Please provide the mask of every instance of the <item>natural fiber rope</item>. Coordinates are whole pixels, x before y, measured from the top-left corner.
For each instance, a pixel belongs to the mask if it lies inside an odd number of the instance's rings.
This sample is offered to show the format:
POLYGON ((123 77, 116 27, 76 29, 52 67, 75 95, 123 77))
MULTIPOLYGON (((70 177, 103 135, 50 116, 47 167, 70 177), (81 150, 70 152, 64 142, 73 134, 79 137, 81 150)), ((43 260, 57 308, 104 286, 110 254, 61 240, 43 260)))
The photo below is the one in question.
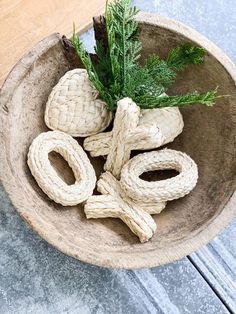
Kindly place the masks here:
POLYGON ((45 123, 50 129, 62 131, 76 137, 84 137, 101 132, 109 125, 112 119, 112 113, 106 108, 106 103, 99 99, 97 99, 98 93, 89 80, 86 69, 75 69, 67 72, 59 81, 52 91, 47 101, 45 113, 45 123))
POLYGON ((160 151, 155 151, 139 154, 126 163, 122 170, 120 183, 123 189, 128 196, 137 201, 148 202, 164 202, 180 198, 189 193, 196 185, 198 178, 198 173, 197 166, 193 160, 188 155, 181 152, 169 149, 165 149, 160 151), (161 170, 165 169, 176 169, 180 174, 170 179, 152 182, 148 182, 140 178, 141 174, 148 171, 161 170))
POLYGON ((76 205, 86 200, 92 194, 96 184, 96 177, 95 172, 86 154, 81 146, 70 136, 62 132, 56 131, 51 131, 49 132, 42 133, 36 138, 35 138, 30 147, 28 154, 28 164, 32 174, 40 187, 52 200, 65 206, 69 206, 76 205), (48 154, 53 151, 59 153, 68 163, 72 169, 75 177, 75 183, 71 185, 68 185, 60 178, 48 159, 48 154))

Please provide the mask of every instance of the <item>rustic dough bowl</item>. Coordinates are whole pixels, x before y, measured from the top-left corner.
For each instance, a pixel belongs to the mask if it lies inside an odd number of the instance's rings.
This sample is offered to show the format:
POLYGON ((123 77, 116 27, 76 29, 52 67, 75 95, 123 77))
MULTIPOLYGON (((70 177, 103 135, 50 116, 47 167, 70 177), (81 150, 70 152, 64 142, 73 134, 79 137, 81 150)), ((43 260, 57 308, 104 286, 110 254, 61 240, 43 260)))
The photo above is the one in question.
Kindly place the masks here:
MULTIPOLYGON (((204 66, 192 67, 178 76, 178 81, 169 93, 182 93, 196 89, 203 91, 220 86, 219 93, 232 95, 227 98, 219 99, 213 108, 194 106, 181 110, 185 121, 184 132, 169 147, 188 153, 199 166, 199 183, 190 195, 180 200, 169 202, 165 210, 159 215, 154 216, 157 223, 157 232, 149 242, 141 244, 124 223, 117 219, 86 220, 82 206, 63 207, 50 200, 40 189, 32 176, 26 163, 26 158, 29 146, 36 136, 47 129, 43 117, 46 102, 52 88, 70 67, 64 55, 59 35, 53 34, 42 41, 18 62, 7 78, 1 90, 1 176, 2 182, 12 202, 20 214, 40 236, 61 251, 82 261, 107 267, 130 268, 152 267, 175 261, 192 252, 212 239, 227 223, 233 216, 236 210, 236 195, 235 191, 236 179, 236 131, 235 127, 236 117, 236 68, 226 56, 214 45, 195 31, 177 22, 156 15, 140 13, 139 17, 144 56, 154 51, 164 57, 169 49, 189 40, 207 49, 208 53, 204 66)), ((51 161, 68 183, 74 182, 67 164, 54 154, 50 154, 51 161)), ((103 158, 92 159, 98 175, 102 171, 103 158)))

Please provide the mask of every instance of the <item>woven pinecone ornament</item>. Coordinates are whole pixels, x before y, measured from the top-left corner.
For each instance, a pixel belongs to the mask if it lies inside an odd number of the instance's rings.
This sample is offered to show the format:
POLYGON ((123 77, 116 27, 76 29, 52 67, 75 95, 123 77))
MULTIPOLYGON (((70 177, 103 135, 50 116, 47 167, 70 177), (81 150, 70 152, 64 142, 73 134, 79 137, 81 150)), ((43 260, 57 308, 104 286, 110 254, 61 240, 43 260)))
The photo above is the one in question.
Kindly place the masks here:
POLYGON ((62 131, 75 137, 86 137, 100 132, 106 129, 106 128, 110 123, 112 119, 112 114, 108 110, 105 102, 97 98, 98 97, 98 93, 89 80, 86 69, 75 69, 68 72, 60 79, 58 83, 53 89, 47 101, 45 113, 45 123, 50 129, 62 131))

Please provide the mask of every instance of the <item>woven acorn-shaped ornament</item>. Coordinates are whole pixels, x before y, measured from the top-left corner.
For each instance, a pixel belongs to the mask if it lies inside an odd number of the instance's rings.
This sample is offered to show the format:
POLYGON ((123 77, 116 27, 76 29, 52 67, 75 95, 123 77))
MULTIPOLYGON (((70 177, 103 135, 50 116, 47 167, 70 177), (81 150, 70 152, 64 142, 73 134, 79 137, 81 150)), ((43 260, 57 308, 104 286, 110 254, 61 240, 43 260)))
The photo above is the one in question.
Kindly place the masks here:
POLYGON ((45 116, 45 123, 50 129, 62 131, 74 137, 86 137, 100 132, 106 129, 106 128, 110 123, 112 119, 112 114, 107 108, 106 103, 98 98, 98 93, 89 80, 87 72, 85 69, 76 69, 67 72, 59 81, 50 94, 46 105, 45 116))

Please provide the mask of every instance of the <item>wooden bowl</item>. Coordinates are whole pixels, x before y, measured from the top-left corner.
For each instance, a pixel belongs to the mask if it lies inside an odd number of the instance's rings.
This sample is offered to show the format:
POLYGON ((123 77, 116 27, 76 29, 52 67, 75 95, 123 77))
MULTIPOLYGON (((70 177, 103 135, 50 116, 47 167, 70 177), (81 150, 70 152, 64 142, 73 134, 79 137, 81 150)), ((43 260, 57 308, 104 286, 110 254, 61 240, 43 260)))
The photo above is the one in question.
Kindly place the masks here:
MULTIPOLYGON (((157 232, 149 242, 142 245, 121 220, 115 219, 86 220, 82 206, 63 207, 50 200, 39 188, 27 167, 26 160, 28 149, 33 139, 42 132, 47 130, 43 118, 46 101, 53 87, 70 66, 64 55, 59 35, 55 33, 43 40, 18 62, 9 75, 1 90, 1 180, 13 204, 19 213, 41 237, 61 251, 82 261, 107 267, 130 268, 152 267, 175 261, 192 252, 208 242, 223 228, 236 212, 236 195, 235 191, 236 179, 236 90, 235 86, 236 68, 231 62, 218 48, 197 32, 178 22, 156 15, 140 13, 138 17, 140 23, 143 46, 143 56, 155 51, 163 58, 169 49, 187 41, 191 41, 205 48, 208 52, 205 64, 201 66, 193 66, 179 75, 176 83, 170 93, 182 93, 196 90, 205 91, 219 85, 219 94, 229 94, 230 97, 219 99, 214 107, 192 106, 182 110, 185 124, 184 132, 169 147, 188 153, 195 160, 199 167, 199 183, 190 195, 180 200, 169 202, 167 208, 159 215, 153 216, 157 223, 157 232)), ((67 164, 55 154, 50 154, 51 161, 67 182, 71 182, 72 176, 67 164)), ((103 158, 92 159, 98 175, 102 170, 103 158)))

